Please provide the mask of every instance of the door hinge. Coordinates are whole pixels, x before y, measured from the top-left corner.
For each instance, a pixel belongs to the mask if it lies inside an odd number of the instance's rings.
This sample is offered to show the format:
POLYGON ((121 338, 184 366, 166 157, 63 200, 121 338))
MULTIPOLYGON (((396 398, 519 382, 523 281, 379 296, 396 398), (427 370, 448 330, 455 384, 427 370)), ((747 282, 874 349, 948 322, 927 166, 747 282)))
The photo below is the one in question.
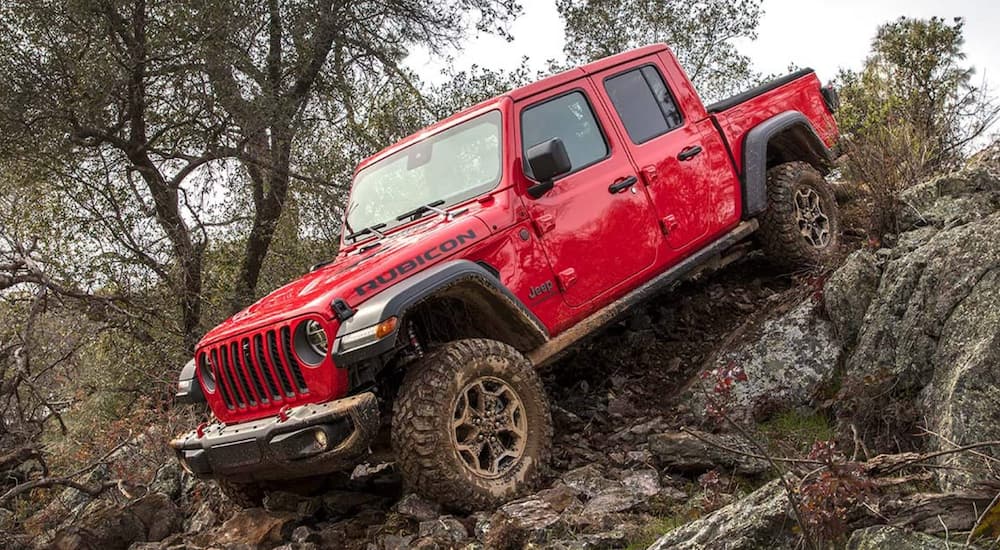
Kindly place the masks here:
POLYGON ((679 227, 679 223, 674 215, 669 215, 664 217, 659 220, 661 230, 664 235, 668 235, 679 227))
POLYGON ((549 214, 545 214, 537 217, 534 221, 535 228, 538 235, 540 237, 546 233, 552 231, 555 227, 555 221, 553 216, 549 214))
POLYGON ((562 291, 565 291, 576 282, 577 278, 574 268, 567 268, 567 269, 560 271, 557 276, 558 281, 562 291))

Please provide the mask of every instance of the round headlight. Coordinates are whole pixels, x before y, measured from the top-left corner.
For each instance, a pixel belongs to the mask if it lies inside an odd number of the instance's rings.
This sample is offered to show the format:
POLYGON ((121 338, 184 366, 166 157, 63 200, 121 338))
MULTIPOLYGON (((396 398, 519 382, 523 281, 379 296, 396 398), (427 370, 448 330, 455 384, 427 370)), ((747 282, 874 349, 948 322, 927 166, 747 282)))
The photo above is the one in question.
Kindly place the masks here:
POLYGON ((310 348, 317 354, 321 356, 326 356, 328 347, 328 338, 325 330, 320 323, 314 320, 308 320, 305 324, 305 333, 306 341, 310 348))

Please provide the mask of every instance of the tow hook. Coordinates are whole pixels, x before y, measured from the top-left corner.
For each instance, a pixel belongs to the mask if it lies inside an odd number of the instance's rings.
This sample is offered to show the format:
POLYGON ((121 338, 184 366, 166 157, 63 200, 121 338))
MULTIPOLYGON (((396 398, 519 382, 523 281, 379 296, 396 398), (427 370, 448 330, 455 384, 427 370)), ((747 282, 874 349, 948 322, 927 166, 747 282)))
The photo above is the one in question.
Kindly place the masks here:
POLYGON ((196 431, 197 438, 200 439, 205 436, 204 435, 204 431, 208 424, 207 422, 202 422, 197 426, 196 431))
POLYGON ((278 423, 282 423, 288 420, 289 416, 289 412, 292 406, 289 405, 284 405, 278 412, 278 423))

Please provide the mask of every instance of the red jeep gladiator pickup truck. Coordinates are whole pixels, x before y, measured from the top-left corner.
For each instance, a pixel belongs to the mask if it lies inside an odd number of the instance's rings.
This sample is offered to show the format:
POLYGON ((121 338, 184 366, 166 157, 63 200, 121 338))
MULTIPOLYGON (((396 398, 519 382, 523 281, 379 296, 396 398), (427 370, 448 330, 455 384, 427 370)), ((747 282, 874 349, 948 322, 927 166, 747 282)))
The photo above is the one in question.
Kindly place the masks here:
POLYGON ((755 234, 764 251, 783 264, 820 264, 839 247, 838 207, 824 178, 834 157, 836 92, 822 86, 811 70, 800 71, 706 108, 667 45, 652 45, 572 69, 484 102, 433 125, 363 161, 357 168, 345 213, 341 248, 336 258, 251 305, 206 334, 180 376, 178 400, 207 403, 215 418, 171 442, 183 466, 198 477, 215 478, 232 498, 249 505, 268 487, 294 479, 347 471, 365 460, 382 428, 386 428, 398 468, 409 488, 458 510, 484 509, 529 491, 549 459, 553 429, 547 399, 536 368, 648 296, 671 285, 755 234))

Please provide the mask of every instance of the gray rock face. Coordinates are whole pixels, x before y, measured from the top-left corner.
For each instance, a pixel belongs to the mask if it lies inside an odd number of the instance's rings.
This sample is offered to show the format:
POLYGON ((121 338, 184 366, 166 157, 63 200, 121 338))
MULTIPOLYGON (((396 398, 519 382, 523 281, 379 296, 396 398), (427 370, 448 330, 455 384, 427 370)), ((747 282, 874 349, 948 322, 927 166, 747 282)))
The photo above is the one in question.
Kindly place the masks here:
POLYGON ((779 549, 792 547, 796 538, 790 530, 794 522, 788 515, 788 500, 780 480, 774 480, 747 496, 704 517, 673 530, 656 541, 648 550, 691 550, 709 548, 724 550, 747 550, 763 548, 779 549))
MULTIPOLYGON (((734 386, 728 405, 729 415, 737 421, 749 422, 763 420, 773 413, 797 408, 809 405, 818 389, 830 380, 838 363, 841 347, 834 334, 833 324, 814 315, 815 307, 810 297, 786 312, 749 329, 733 349, 723 351, 714 364, 716 368, 726 368, 730 365, 742 367, 749 380, 734 386)), ((694 414, 705 415, 707 400, 703 392, 710 391, 713 382, 696 380, 689 390, 691 410, 694 414)))
MULTIPOLYGON (((958 445, 1000 438, 1000 372, 996 367, 1000 358, 1000 239, 1000 212, 986 213, 999 207, 996 197, 1000 182, 989 169, 982 166, 908 190, 909 202, 918 206, 930 223, 940 224, 940 229, 911 231, 901 235, 899 246, 888 251, 878 289, 868 309, 853 353, 847 361, 837 414, 865 427, 878 448, 880 436, 888 440, 891 435, 911 433, 919 423, 958 445)), ((971 474, 958 470, 940 470, 938 476, 944 491, 972 482, 971 474)), ((981 465, 982 459, 965 453, 943 459, 951 466, 981 465)), ((935 450, 947 443, 938 438, 928 438, 926 450, 935 450)))
POLYGON ((852 347, 856 340, 866 313, 877 292, 880 275, 880 270, 877 265, 876 257, 870 251, 860 250, 851 254, 842 266, 829 278, 824 288, 824 301, 826 310, 833 324, 837 335, 845 346, 852 347))
POLYGON ((55 536, 52 547, 70 549, 103 549, 126 548, 135 542, 158 542, 180 528, 181 520, 179 511, 166 495, 155 493, 123 506, 117 506, 108 500, 94 500, 85 507, 79 521, 72 525, 59 531, 55 536))
POLYGON ((851 535, 847 545, 847 550, 944 550, 950 547, 945 540, 921 533, 911 532, 895 527, 882 525, 871 527, 854 531, 851 535))

